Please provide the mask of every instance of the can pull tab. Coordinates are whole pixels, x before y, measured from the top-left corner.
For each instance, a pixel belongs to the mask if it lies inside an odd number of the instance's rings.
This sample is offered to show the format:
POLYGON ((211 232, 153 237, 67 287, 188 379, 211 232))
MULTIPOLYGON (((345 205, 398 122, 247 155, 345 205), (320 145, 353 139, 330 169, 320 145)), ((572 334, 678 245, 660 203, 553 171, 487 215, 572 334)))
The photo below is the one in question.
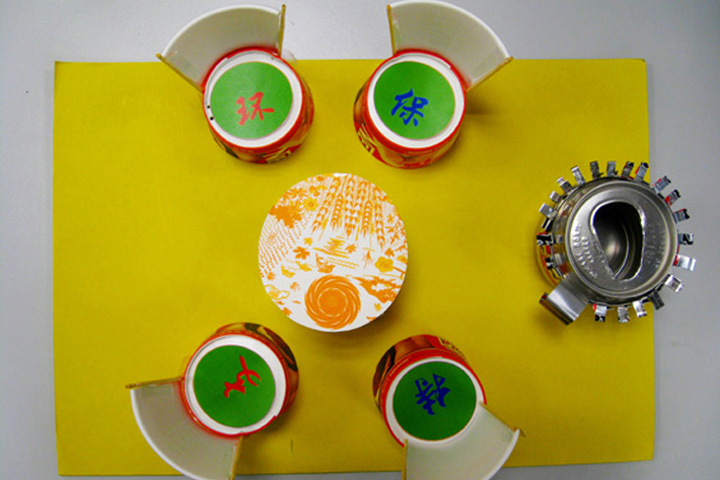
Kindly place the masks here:
POLYGON ((544 293, 541 298, 540 303, 567 325, 573 323, 581 314, 588 304, 588 298, 578 290, 570 280, 573 277, 567 277, 560 282, 550 294, 544 293))

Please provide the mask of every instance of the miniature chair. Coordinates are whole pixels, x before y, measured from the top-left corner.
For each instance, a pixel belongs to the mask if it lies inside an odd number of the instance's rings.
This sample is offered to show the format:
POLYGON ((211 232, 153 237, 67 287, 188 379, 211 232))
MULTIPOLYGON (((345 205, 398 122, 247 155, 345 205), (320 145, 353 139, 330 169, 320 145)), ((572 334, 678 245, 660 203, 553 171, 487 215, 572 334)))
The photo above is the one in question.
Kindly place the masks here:
POLYGON ((298 370, 294 356, 288 346, 277 334, 260 325, 245 323, 225 326, 204 342, 191 358, 182 377, 130 385, 133 410, 138 425, 147 441, 160 457, 179 472, 198 480, 226 480, 234 477, 243 438, 266 428, 292 405, 298 388, 298 370))
POLYGON ((309 132, 313 116, 313 105, 309 87, 288 62, 282 58, 285 7, 278 11, 265 7, 245 5, 220 9, 195 19, 178 32, 157 57, 203 93, 203 108, 206 119, 217 142, 230 154, 248 162, 268 163, 280 160, 298 148, 309 132))
POLYGON ((390 432, 398 443, 404 446, 405 452, 404 478, 408 480, 427 480, 440 478, 452 480, 464 480, 470 478, 489 479, 501 468, 514 449, 521 430, 506 425, 487 410, 485 393, 480 381, 460 351, 448 341, 431 335, 418 335, 402 340, 388 350, 379 361, 373 381, 373 392, 376 403, 390 432))
POLYGON ((403 168, 416 168, 432 164, 451 148, 459 133, 465 110, 465 92, 486 79, 512 59, 500 40, 486 24, 470 13, 450 4, 434 1, 405 1, 389 5, 388 10, 393 56, 381 64, 361 89, 356 100, 353 114, 356 130, 360 141, 371 154, 388 165, 403 168))

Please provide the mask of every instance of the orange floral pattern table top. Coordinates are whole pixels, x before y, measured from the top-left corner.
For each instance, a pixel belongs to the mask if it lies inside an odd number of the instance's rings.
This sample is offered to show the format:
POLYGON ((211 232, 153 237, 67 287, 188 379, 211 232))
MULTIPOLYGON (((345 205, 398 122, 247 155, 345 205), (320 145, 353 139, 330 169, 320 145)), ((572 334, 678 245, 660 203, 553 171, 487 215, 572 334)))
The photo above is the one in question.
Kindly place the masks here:
POLYGON ((278 307, 292 320, 304 326, 323 331, 341 331, 359 328, 374 320, 388 308, 397 296, 404 280, 408 258, 408 251, 404 227, 396 208, 383 191, 368 181, 356 175, 335 173, 308 178, 289 189, 271 209, 262 228, 259 245, 259 268, 265 290, 278 307))

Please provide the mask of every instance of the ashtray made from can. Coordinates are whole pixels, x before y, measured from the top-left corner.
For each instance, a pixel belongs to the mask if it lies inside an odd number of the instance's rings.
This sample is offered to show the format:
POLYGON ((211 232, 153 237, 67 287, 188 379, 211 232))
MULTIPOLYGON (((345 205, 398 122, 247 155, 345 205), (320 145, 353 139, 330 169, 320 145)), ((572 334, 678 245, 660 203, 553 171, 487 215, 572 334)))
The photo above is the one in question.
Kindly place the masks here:
POLYGON ((259 241, 259 266, 261 278, 266 291, 275 304, 292 320, 304 326, 321 331, 336 332, 356 329, 369 323, 386 311, 398 295, 404 281, 408 258, 408 250, 404 226, 396 208, 383 191, 369 181, 355 175, 335 173, 311 177, 291 187, 271 209, 264 222, 259 241))
POLYGON ((475 478, 489 478, 501 468, 513 450, 518 438, 519 430, 505 425, 485 408, 486 398, 481 382, 460 351, 451 343, 439 337, 428 335, 417 335, 398 342, 383 355, 377 366, 373 380, 373 393, 375 401, 392 435, 398 443, 406 447, 406 471, 408 479, 467 478, 467 473, 472 471, 475 478))
POLYGON ((262 430, 274 421, 292 405, 298 389, 299 374, 294 355, 282 338, 268 328, 253 323, 238 323, 222 327, 201 345, 189 361, 182 377, 128 385, 136 420, 144 436, 156 453, 175 469, 192 478, 201 479, 221 479, 232 478, 238 460, 241 439, 262 430))
POLYGON ((229 153, 242 160, 258 163, 268 163, 280 160, 294 151, 299 147, 309 132, 313 116, 313 105, 309 88, 306 83, 287 62, 271 51, 249 49, 237 52, 219 62, 209 75, 204 92, 205 116, 217 141, 227 149, 229 153))
POLYGON ((282 41, 285 9, 278 11, 266 7, 252 6, 236 6, 213 11, 189 23, 173 38, 158 57, 202 92, 205 117, 215 140, 230 154, 242 160, 257 163, 270 163, 280 160, 297 149, 309 133, 314 111, 311 93, 307 83, 282 56, 282 41))
POLYGON ((353 116, 358 137, 367 150, 379 160, 389 165, 402 168, 416 168, 432 164, 450 149, 458 136, 465 111, 465 92, 485 79, 511 60, 503 44, 490 28, 474 15, 453 5, 441 2, 407 1, 388 5, 393 56, 381 64, 359 91, 354 105, 353 116))
POLYGON ((596 161, 590 164, 591 180, 587 181, 578 167, 572 169, 576 182, 575 186, 563 178, 557 179, 563 193, 551 192, 552 205, 543 204, 540 210, 544 217, 537 237, 538 257, 541 268, 555 288, 550 294, 544 294, 539 302, 567 324, 574 322, 588 305, 592 305, 596 321, 604 321, 609 310, 616 310, 618 319, 622 324, 629 320, 631 307, 639 318, 646 315, 645 304, 651 302, 657 310, 665 304, 658 293, 665 287, 679 293, 684 284, 670 272, 673 266, 694 270, 696 260, 679 253, 680 246, 693 244, 693 234, 677 233, 676 224, 689 218, 686 208, 672 211, 671 206, 680 196, 677 189, 664 196, 661 192, 671 181, 665 176, 651 186, 644 179, 648 169, 648 163, 641 163, 633 176, 634 162, 627 162, 619 175, 614 161, 609 161, 604 175, 596 161))

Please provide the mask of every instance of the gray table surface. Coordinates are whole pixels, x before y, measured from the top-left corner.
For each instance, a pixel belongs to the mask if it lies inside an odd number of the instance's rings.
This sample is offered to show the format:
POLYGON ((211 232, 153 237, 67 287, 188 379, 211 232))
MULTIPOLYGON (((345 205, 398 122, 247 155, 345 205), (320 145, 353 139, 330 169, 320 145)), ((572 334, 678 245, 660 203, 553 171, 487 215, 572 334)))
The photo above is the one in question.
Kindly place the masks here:
MULTIPOLYGON (((683 275, 686 289, 655 316, 656 404, 655 459, 647 462, 551 467, 505 468, 495 477, 502 480, 539 479, 720 479, 720 320, 720 288, 714 273, 720 272, 719 238, 720 168, 720 3, 716 0, 614 0, 604 1, 456 0, 457 4, 483 18, 497 32, 515 58, 645 58, 648 69, 650 156, 654 173, 669 175, 684 195, 681 203, 693 215, 685 229, 695 233, 696 244, 688 251, 699 260, 696 272, 683 275)), ((0 479, 57 478, 53 380, 53 294, 52 217, 54 61, 154 61, 154 54, 189 20, 231 1, 69 1, 0 1, 0 479)), ((299 59, 384 58, 390 54, 384 1, 319 0, 287 0, 287 26, 284 43, 299 59)), ((397 473, 276 476, 254 477, 280 479, 400 479, 397 473)))

